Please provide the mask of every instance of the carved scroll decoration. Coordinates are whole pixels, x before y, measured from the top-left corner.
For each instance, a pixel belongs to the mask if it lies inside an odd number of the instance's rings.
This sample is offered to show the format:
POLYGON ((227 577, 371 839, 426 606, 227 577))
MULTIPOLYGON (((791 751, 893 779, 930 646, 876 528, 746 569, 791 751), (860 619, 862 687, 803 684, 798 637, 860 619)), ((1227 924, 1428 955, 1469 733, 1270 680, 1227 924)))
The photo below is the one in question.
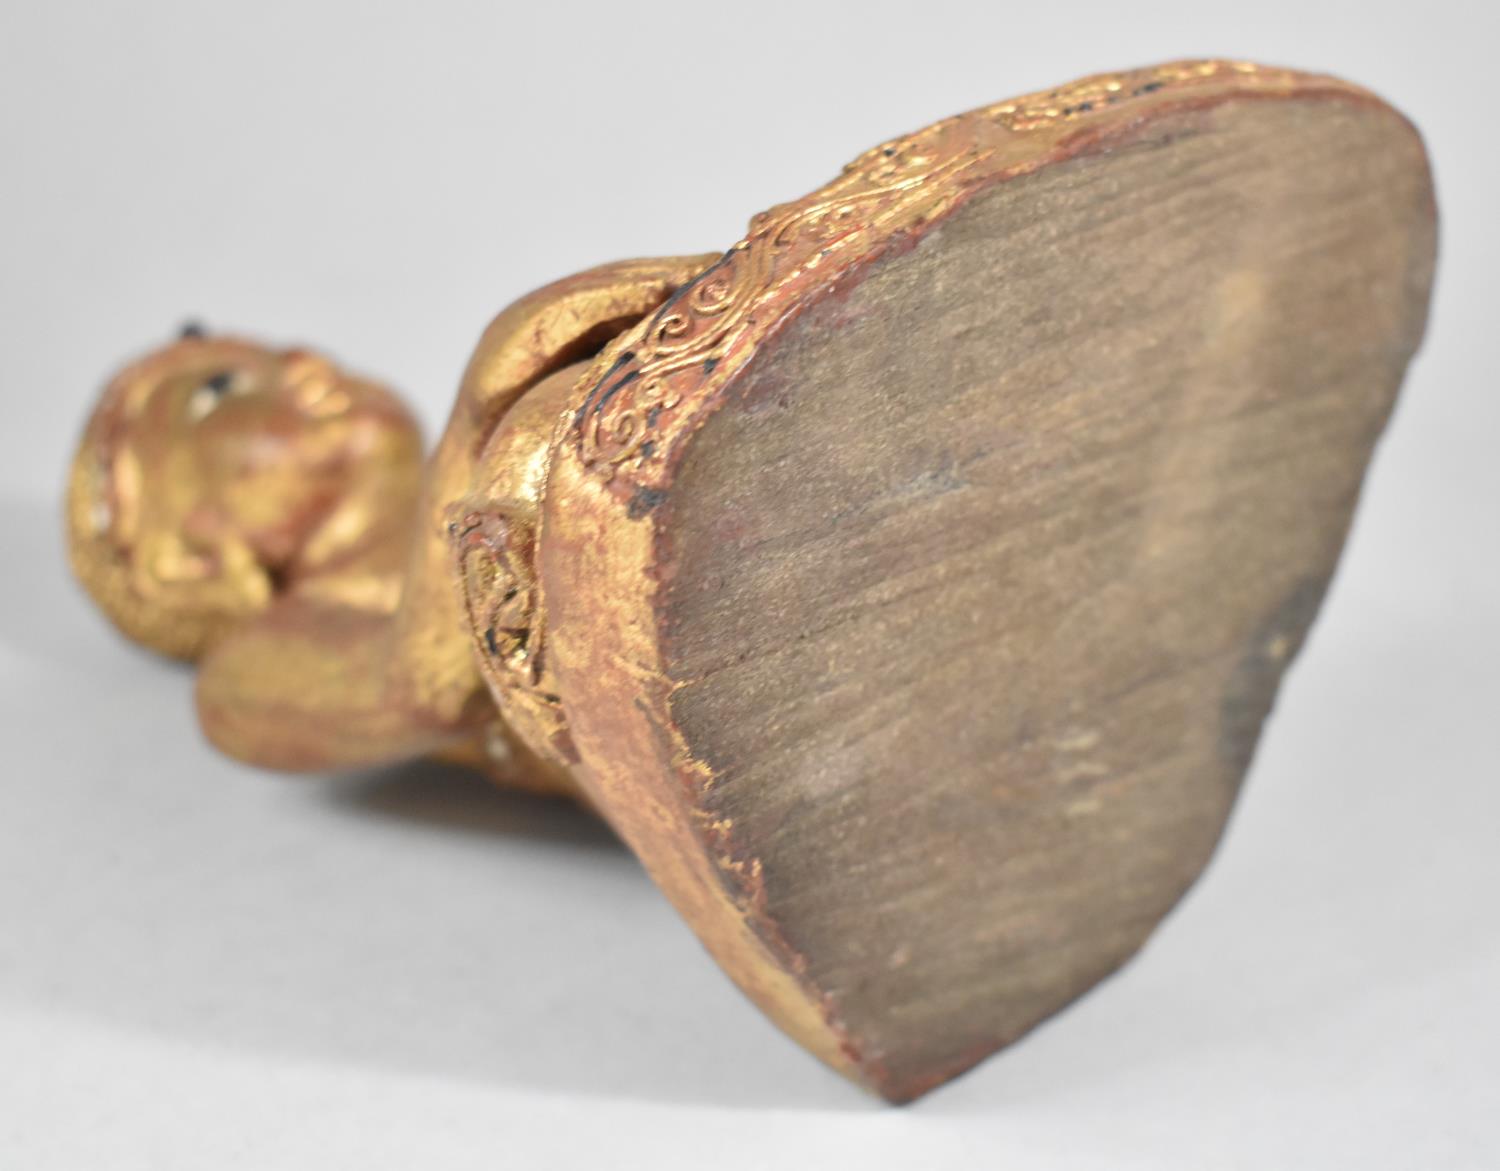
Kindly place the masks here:
POLYGON ((690 425, 691 417, 748 360, 758 338, 771 326, 766 303, 790 304, 791 285, 814 287, 835 256, 841 261, 879 246, 895 232, 914 227, 961 199, 967 179, 996 167, 985 167, 1014 135, 1056 129, 1124 103, 1175 93, 1232 77, 1238 87, 1292 85, 1293 74, 1235 62, 1182 62, 1146 70, 1098 76, 954 117, 865 152, 829 185, 806 199, 774 208, 753 218, 747 236, 643 323, 608 347, 584 382, 590 388, 572 417, 571 437, 586 467, 605 480, 630 465, 637 483, 654 480, 653 464, 690 425))

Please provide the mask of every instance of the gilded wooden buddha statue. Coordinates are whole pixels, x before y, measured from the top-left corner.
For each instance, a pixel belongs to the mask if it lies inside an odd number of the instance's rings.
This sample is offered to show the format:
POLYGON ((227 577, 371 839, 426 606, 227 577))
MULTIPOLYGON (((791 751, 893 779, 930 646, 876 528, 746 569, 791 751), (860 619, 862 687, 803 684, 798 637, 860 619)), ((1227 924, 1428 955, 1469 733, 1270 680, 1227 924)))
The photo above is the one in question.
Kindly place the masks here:
POLYGON ((1191 62, 1096 78, 952 118, 864 153, 822 190, 759 215, 727 253, 606 265, 545 287, 502 312, 479 340, 442 439, 425 462, 413 422, 393 394, 314 355, 193 332, 124 370, 106 389, 77 454, 68 511, 73 565, 99 605, 130 638, 198 664, 198 706, 208 738, 236 758, 273 768, 325 773, 432 755, 471 763, 505 784, 578 795, 613 825, 727 972, 781 1027, 826 1062, 895 1101, 914 1098, 1024 1033, 1125 962, 1191 883, 1212 853, 1267 714, 1334 570, 1366 466, 1424 326, 1434 253, 1434 203, 1423 146, 1410 125, 1369 93, 1335 80, 1228 62, 1191 62))

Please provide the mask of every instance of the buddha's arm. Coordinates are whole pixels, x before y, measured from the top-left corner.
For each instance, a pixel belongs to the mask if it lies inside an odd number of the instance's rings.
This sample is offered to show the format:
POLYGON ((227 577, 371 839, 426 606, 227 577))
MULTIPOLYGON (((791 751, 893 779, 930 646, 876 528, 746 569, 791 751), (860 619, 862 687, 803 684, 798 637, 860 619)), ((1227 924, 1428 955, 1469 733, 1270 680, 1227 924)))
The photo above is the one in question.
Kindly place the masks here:
MULTIPOLYGON (((519 748, 501 726, 475 664, 471 632, 459 600, 448 524, 450 507, 496 471, 479 467, 480 451, 511 405, 546 377, 588 357, 609 338, 655 308, 714 258, 702 256, 611 264, 559 281, 513 304, 491 323, 470 362, 450 421, 419 485, 380 469, 398 467, 400 461, 369 460, 370 474, 355 485, 301 551, 292 581, 264 613, 229 634, 202 660, 198 686, 199 715, 209 739, 229 754, 256 765, 299 771, 369 766, 435 753, 482 764, 486 740, 510 757, 519 748)), ((539 426, 536 442, 545 445, 551 434, 539 426)))

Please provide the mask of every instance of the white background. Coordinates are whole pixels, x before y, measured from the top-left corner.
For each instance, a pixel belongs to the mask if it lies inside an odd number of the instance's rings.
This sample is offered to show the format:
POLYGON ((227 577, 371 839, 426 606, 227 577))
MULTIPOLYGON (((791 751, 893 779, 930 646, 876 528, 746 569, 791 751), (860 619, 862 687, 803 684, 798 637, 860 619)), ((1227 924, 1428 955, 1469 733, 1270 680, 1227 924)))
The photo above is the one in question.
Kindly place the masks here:
POLYGON ((1496 6, 1486 0, 1371 3, 770 4, 760 0, 600 5, 461 3, 4 3, 0 15, 0 539, 0 1168, 449 1168, 1492 1168, 1500 1164, 1500 861, 1497 322, 1496 6), (308 340, 408 391, 435 432, 477 332, 505 302, 543 281, 606 259, 726 247, 754 210, 809 190, 865 146, 948 113, 1106 68, 1216 53, 1326 70, 1371 85, 1417 120, 1433 153, 1445 226, 1434 323, 1374 472, 1330 603, 1284 692, 1224 845, 1205 879, 1131 967, 1024 1042, 909 1110, 871 1103, 781 1038, 723 979, 624 850, 584 816, 424 768, 332 781, 275 779, 218 759, 198 742, 186 674, 124 646, 76 595, 60 562, 58 503, 69 447, 103 376, 191 316, 279 341, 308 340))

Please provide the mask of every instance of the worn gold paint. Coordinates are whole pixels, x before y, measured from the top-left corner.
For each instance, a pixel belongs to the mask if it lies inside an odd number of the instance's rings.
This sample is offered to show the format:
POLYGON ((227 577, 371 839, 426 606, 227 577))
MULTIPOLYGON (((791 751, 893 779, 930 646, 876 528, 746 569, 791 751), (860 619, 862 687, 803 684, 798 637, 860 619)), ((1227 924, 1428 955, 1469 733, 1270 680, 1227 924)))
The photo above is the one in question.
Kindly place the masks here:
POLYGON ((943 217, 984 186, 1126 140, 1147 109, 1188 108, 1242 95, 1272 98, 1313 93, 1364 102, 1369 95, 1341 82, 1235 63, 1203 61, 1097 78, 960 116, 868 151, 823 190, 755 217, 746 236, 681 294, 608 346, 577 386, 555 446, 537 545, 540 560, 538 618, 533 637, 548 658, 580 761, 578 779, 734 981, 783 1029, 826 1062, 886 1097, 909 1099, 962 1068, 968 1061, 921 1084, 894 1081, 876 1053, 862 1051, 840 1019, 835 1000, 806 977, 807 966, 766 910, 761 861, 737 839, 732 821, 704 815, 697 798, 714 783, 713 771, 695 758, 672 717, 670 680, 662 657, 660 596, 673 564, 654 512, 692 435, 721 404, 733 377, 798 306, 829 287, 829 273, 842 274, 899 244, 902 234, 943 217))
POLYGON ((474 764, 515 785, 581 793, 610 819, 728 973, 780 1026, 829 1064, 885 1093, 913 1093, 885 1084, 877 1056, 856 1051, 832 1006, 763 911, 760 861, 742 848, 730 819, 705 817, 694 798, 714 780, 673 726, 655 612, 662 569, 652 508, 686 443, 721 402, 725 388, 797 303, 914 228, 944 216, 980 188, 1126 135, 1148 109, 1213 102, 1234 94, 1364 96, 1344 83, 1231 62, 1189 62, 1097 77, 953 118, 865 153, 820 192, 762 214, 727 254, 611 264, 553 284, 502 312, 486 330, 470 362, 443 437, 424 467, 413 420, 388 391, 339 371, 324 359, 220 338, 185 338, 126 369, 106 390, 74 460, 67 516, 73 567, 98 603, 126 635, 166 654, 200 660, 199 705, 207 735, 241 760, 287 769, 337 769, 430 753, 474 764))
POLYGON ((646 314, 711 257, 614 263, 564 280, 523 298, 493 320, 472 357, 448 429, 424 469, 417 425, 393 394, 303 350, 281 351, 232 338, 187 336, 126 368, 105 388, 73 462, 67 513, 70 556, 76 573, 103 610, 127 636, 166 655, 200 661, 199 709, 208 736, 229 754, 262 766, 304 770, 363 765, 431 753, 478 766, 521 787, 573 791, 572 781, 549 753, 540 759, 495 712, 473 651, 474 633, 454 587, 451 512, 459 500, 479 509, 491 501, 523 518, 534 515, 556 415, 510 408, 520 396, 646 314), (509 445, 480 468, 485 442, 499 436, 509 445))

